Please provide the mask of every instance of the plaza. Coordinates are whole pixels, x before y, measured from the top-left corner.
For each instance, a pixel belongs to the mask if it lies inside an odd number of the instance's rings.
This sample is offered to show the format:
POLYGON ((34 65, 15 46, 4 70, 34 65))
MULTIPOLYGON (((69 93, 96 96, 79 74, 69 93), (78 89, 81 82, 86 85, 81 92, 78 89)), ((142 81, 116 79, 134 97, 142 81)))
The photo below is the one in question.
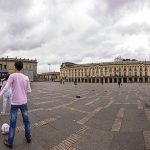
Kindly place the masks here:
MULTIPOLYGON (((34 82, 31 84, 32 92, 29 96, 29 101, 28 101, 31 126, 32 140, 31 144, 27 144, 25 140, 21 114, 19 112, 14 143, 14 150, 34 150, 32 149, 41 150, 150 150, 150 109, 144 105, 146 103, 150 103, 150 83, 125 83, 119 88, 117 83, 106 84, 94 83, 80 83, 76 86, 72 83, 66 83, 61 85, 59 82, 34 82)), ((7 111, 8 113, 4 116, 0 116, 0 127, 4 122, 9 123, 9 105, 7 111)), ((3 139, 8 136, 0 134, 0 150, 7 150, 3 143, 3 139)), ((2 101, 0 101, 0 105, 2 106, 2 101)))

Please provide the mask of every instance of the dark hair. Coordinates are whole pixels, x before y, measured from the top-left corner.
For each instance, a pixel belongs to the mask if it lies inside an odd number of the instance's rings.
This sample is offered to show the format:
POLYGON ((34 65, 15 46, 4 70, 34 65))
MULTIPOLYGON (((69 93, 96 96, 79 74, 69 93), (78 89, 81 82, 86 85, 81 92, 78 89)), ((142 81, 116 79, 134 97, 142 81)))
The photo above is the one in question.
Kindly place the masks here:
POLYGON ((22 70, 23 66, 23 65, 22 61, 16 61, 14 65, 15 65, 15 67, 18 71, 22 70))

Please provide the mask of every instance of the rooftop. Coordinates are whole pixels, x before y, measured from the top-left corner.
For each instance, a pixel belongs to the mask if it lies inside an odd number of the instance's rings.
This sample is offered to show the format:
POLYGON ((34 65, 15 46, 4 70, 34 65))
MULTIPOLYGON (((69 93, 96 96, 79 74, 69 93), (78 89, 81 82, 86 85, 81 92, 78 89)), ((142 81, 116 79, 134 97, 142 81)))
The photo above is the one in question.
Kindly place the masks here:
POLYGON ((3 57, 1 59, 0 57, 0 61, 13 61, 20 60, 24 62, 32 62, 37 63, 37 59, 32 59, 20 58, 14 57, 16 58, 3 57))

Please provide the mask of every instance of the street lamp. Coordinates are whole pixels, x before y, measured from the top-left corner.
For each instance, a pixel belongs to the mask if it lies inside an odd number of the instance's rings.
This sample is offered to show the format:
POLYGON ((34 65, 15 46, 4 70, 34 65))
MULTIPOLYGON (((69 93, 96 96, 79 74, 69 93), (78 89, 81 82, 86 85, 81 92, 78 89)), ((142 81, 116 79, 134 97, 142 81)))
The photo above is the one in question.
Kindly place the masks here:
POLYGON ((50 63, 48 64, 49 68, 49 74, 48 72, 49 76, 48 75, 49 78, 48 78, 50 82, 50 67, 51 64, 50 63))
POLYGON ((50 65, 52 64, 48 64, 49 68, 49 73, 50 71, 50 65))
POLYGON ((8 63, 7 65, 8 57, 7 55, 6 62, 6 68, 5 68, 7 71, 8 73, 8 66, 7 68, 8 63))

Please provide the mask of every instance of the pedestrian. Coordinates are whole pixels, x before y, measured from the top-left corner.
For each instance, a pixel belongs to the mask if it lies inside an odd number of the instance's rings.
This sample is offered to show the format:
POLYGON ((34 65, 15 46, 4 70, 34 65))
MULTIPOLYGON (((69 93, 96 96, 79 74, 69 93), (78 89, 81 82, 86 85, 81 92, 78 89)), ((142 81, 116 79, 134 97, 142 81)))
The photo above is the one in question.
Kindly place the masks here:
MULTIPOLYGON (((3 102, 1 115, 4 115, 6 111, 7 100, 8 101, 11 103, 11 98, 12 92, 11 88, 12 87, 8 88, 9 89, 5 91, 2 96, 3 102)), ((5 86, 9 77, 9 74, 7 75, 6 76, 2 82, 2 84, 1 91, 5 86)))
POLYGON ((60 79, 60 84, 62 84, 62 79, 60 79))
POLYGON ((77 85, 77 80, 75 78, 74 84, 76 88, 77 85))
POLYGON ((5 139, 4 142, 5 146, 6 146, 9 148, 13 148, 13 144, 14 140, 15 132, 17 117, 17 113, 19 108, 21 110, 22 118, 23 116, 23 121, 25 129, 25 135, 27 143, 29 143, 31 142, 30 125, 28 114, 27 97, 27 93, 30 93, 31 91, 29 79, 26 75, 22 74, 21 71, 23 68, 23 63, 20 61, 16 61, 14 65, 15 67, 15 73, 14 73, 10 75, 6 84, 2 91, 0 93, 0 98, 4 93, 4 92, 10 88, 11 86, 12 90, 12 98, 11 103, 10 120, 10 127, 8 135, 8 139, 5 139))
POLYGON ((120 87, 121 81, 119 79, 118 81, 119 89, 120 87))

